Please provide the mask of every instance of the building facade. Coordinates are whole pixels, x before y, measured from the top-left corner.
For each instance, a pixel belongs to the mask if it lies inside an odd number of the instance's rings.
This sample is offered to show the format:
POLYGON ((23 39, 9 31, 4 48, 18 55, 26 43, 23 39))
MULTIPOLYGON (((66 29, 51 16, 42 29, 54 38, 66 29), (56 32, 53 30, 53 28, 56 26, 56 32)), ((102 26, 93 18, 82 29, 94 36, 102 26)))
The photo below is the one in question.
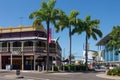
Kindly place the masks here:
POLYGON ((111 38, 109 34, 107 35, 99 41, 96 45, 98 46, 99 57, 100 59, 98 60, 106 63, 119 63, 120 59, 120 55, 115 55, 115 51, 113 50, 114 51, 109 51, 106 45, 111 38))
MULTIPOLYGON (((1 69, 5 69, 6 67, 6 65, 12 65, 12 69, 32 70, 37 70, 38 66, 46 68, 47 56, 47 46, 46 48, 47 40, 47 36, 46 31, 42 25, 39 25, 35 27, 29 26, 23 27, 25 26, 19 26, 15 28, 11 27, 5 28, 0 28, 0 67, 1 69)), ((50 44, 49 42, 49 62, 50 68, 53 64, 54 61, 54 65, 58 65, 57 66, 61 65, 61 48, 58 42, 54 39, 53 38, 50 44)))
MULTIPOLYGON (((92 50, 88 50, 88 64, 92 63, 94 63, 92 62, 97 60, 97 56, 94 56, 94 53, 97 51, 92 50)), ((83 51, 83 63, 85 63, 85 60, 86 56, 85 55, 86 51, 83 51)))

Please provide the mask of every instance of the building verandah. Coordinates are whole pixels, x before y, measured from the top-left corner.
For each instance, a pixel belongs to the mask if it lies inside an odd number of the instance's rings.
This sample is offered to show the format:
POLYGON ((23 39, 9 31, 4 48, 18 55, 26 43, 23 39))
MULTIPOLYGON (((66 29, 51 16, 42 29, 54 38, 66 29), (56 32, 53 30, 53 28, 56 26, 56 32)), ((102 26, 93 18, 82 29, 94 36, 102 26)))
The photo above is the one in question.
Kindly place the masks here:
MULTIPOLYGON (((37 67, 38 65, 41 66, 41 65, 45 67, 46 66, 47 54, 46 45, 46 41, 44 40, 25 40, 21 41, 19 40, 17 41, 10 41, 0 42, 0 50, 2 61, 2 68, 5 69, 6 65, 12 65, 13 69, 18 69, 16 68, 22 69, 35 70, 39 67, 37 67), (24 61, 22 64, 22 58, 24 59, 23 62, 24 61), (12 61, 11 58, 11 54, 12 56, 12 61), (21 67, 24 66, 23 68, 21 67)), ((58 44, 54 41, 53 40, 51 44, 50 42, 49 49, 50 57, 49 64, 53 65, 52 64, 53 59, 57 58, 60 59, 61 57, 60 53, 61 53, 60 47, 58 47, 58 44)), ((55 63, 58 65, 60 65, 60 63, 55 63)))

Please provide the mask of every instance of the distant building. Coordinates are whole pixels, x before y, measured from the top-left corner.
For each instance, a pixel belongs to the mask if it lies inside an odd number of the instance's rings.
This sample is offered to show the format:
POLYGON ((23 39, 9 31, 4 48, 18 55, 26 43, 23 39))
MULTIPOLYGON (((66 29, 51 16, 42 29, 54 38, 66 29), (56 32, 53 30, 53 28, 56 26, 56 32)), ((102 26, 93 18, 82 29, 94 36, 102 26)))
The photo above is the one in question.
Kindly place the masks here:
POLYGON ((108 51, 108 49, 106 45, 111 38, 109 35, 110 34, 107 35, 99 41, 96 45, 98 46, 98 50, 100 59, 99 60, 104 62, 107 63, 115 63, 116 62, 117 63, 118 62, 119 64, 120 60, 120 53, 119 55, 115 55, 115 51, 114 50, 112 51, 108 51))
MULTIPOLYGON (((93 53, 97 52, 93 50, 89 50, 88 53, 88 64, 94 62, 92 61, 97 59, 97 57, 94 57, 93 53)), ((83 61, 85 64, 85 51, 83 51, 83 61)))
MULTIPOLYGON (((47 49, 46 44, 47 36, 46 31, 42 25, 39 25, 35 27, 29 26, 23 27, 25 26, 19 26, 14 28, 12 27, 4 28, 0 28, 0 68, 5 69, 6 67, 6 65, 12 65, 12 68, 15 69, 32 70, 30 69, 35 70, 39 67, 36 66, 44 66, 44 68, 46 68, 47 54, 47 49)), ((49 68, 51 65, 52 67, 53 61, 55 65, 61 65, 61 48, 58 42, 54 39, 53 38, 50 44, 49 42, 49 68)))

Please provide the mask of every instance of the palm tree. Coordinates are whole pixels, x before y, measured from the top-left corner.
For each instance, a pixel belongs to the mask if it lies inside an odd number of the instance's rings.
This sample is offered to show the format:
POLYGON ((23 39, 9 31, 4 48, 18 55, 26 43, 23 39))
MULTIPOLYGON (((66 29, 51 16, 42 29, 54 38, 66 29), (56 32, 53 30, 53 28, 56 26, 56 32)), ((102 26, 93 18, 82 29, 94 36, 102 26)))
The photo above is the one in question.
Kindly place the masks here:
POLYGON ((78 19, 76 18, 79 14, 79 12, 75 10, 72 10, 68 16, 66 15, 64 15, 64 20, 63 20, 57 23, 59 24, 56 24, 61 26, 62 27, 57 27, 57 31, 56 29, 57 32, 66 28, 70 29, 69 30, 69 46, 70 54, 69 52, 70 56, 69 54, 70 58, 69 56, 69 62, 71 65, 71 51, 72 53, 71 48, 72 46, 71 41, 72 43, 71 39, 72 41, 71 37, 72 35, 71 26, 77 26, 78 24, 78 19))
POLYGON ((39 24, 41 24, 41 22, 46 22, 47 28, 47 60, 46 65, 47 63, 46 68, 48 72, 49 66, 49 41, 48 43, 49 39, 48 41, 49 37, 49 27, 51 22, 55 27, 57 21, 62 20, 62 15, 65 13, 61 10, 53 7, 55 7, 56 0, 49 0, 49 2, 42 2, 41 5, 40 9, 30 14, 29 18, 32 19, 34 19, 33 26, 34 27, 39 24))
POLYGON ((86 70, 88 70, 88 66, 87 68, 88 64, 87 60, 88 62, 88 44, 87 46, 88 42, 88 39, 92 36, 93 39, 96 40, 97 40, 97 36, 96 35, 98 35, 100 37, 102 37, 102 32, 97 28, 99 28, 98 24, 101 22, 98 20, 91 20, 91 16, 86 16, 85 21, 83 23, 83 28, 84 26, 83 33, 84 31, 86 35, 85 40, 86 41, 85 44, 86 45, 85 48, 85 62, 86 70))
POLYGON ((79 35, 84 32, 85 32, 86 36, 85 37, 85 62, 86 70, 88 70, 88 66, 87 68, 88 65, 88 61, 87 63, 88 59, 88 39, 92 36, 93 39, 96 40, 97 40, 97 36, 96 35, 98 35, 100 37, 102 37, 102 32, 97 28, 99 28, 98 25, 100 22, 99 20, 91 20, 91 16, 86 16, 85 20, 79 20, 79 24, 80 22, 79 26, 78 26, 74 28, 72 33, 75 34, 73 33, 78 33, 79 35))

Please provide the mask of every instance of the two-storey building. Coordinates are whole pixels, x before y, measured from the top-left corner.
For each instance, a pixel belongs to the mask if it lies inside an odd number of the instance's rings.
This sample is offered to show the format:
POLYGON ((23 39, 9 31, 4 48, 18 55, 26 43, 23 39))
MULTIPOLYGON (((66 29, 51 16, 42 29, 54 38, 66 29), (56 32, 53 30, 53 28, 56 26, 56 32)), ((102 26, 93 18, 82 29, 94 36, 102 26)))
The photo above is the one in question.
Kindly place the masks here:
MULTIPOLYGON (((16 27, 0 28, 0 67, 1 69, 5 69, 6 67, 6 65, 12 65, 13 70, 14 69, 31 70, 35 70, 40 66, 44 67, 44 69, 46 68, 47 56, 46 42, 47 38, 46 36, 47 36, 45 28, 41 25, 39 25, 35 27, 29 26, 20 26, 16 27)), ((54 39, 53 38, 50 44, 49 42, 49 65, 52 66, 54 61, 54 64, 59 66, 61 63, 61 48, 58 42, 54 39)))

